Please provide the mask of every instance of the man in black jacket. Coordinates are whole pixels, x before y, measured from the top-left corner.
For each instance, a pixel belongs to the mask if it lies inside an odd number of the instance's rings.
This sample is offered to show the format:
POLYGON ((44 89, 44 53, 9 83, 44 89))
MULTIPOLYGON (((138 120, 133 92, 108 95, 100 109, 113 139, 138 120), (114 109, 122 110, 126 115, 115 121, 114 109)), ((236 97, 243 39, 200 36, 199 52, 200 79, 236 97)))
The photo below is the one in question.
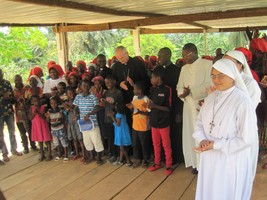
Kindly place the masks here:
MULTIPOLYGON (((148 91, 151 85, 150 82, 149 78, 147 74, 145 66, 143 62, 136 58, 133 58, 129 56, 127 51, 125 47, 121 46, 118 46, 115 50, 115 55, 118 61, 114 63, 113 68, 113 76, 116 80, 116 86, 121 89, 124 99, 124 100, 126 104, 131 102, 133 98, 134 94, 133 93, 133 84, 138 81, 143 81, 145 86, 147 86, 146 90, 148 91)), ((127 113, 126 112, 128 125, 131 127, 132 123, 130 109, 127 113)))

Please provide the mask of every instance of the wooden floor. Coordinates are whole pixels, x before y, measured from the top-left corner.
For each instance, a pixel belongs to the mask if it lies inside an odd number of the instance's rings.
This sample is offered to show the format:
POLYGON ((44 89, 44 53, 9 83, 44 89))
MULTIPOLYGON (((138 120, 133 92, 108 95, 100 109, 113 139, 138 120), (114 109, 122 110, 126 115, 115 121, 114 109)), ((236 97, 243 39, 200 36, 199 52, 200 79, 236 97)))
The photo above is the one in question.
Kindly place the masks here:
MULTIPOLYGON (((116 166, 106 163, 101 166, 97 166, 94 162, 87 165, 80 164, 79 160, 66 162, 53 160, 48 162, 45 161, 41 162, 38 161, 38 153, 34 152, 30 153, 21 157, 11 157, 11 161, 0 167, 0 187, 7 199, 8 200, 20 199, 31 200, 39 199, 60 200, 77 199, 95 200, 110 199, 123 200, 130 199, 169 200, 174 199, 193 200, 196 188, 197 176, 193 175, 190 170, 185 168, 183 164, 178 165, 171 176, 167 177, 164 173, 164 168, 152 173, 146 169, 140 168, 132 169, 125 166, 116 166)), ((258 170, 253 189, 252 200, 267 200, 267 170, 261 169, 262 163, 267 161, 267 159, 259 161, 258 170)))

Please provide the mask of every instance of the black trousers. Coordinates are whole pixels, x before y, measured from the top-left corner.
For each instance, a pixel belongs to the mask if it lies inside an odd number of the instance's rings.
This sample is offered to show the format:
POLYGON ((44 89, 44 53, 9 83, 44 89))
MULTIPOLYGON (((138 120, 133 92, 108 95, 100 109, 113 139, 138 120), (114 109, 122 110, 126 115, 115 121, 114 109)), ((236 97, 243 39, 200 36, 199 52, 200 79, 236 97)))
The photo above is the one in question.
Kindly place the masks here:
POLYGON ((104 131, 106 136, 107 136, 108 149, 108 153, 112 156, 116 156, 118 155, 117 151, 118 152, 115 145, 114 144, 114 127, 112 123, 104 123, 104 128, 103 132, 104 131))
POLYGON ((133 149, 134 156, 136 159, 148 161, 150 158, 151 142, 151 131, 137 131, 133 129, 132 131, 133 149))
POLYGON ((30 143, 31 148, 36 148, 35 141, 34 143, 31 139, 31 122, 29 121, 28 125, 29 127, 27 131, 26 129, 26 128, 24 124, 22 122, 16 123, 17 125, 18 130, 19 130, 22 142, 23 147, 24 149, 28 149, 28 144, 30 143), (28 131, 28 136, 27 138, 27 133, 28 131))

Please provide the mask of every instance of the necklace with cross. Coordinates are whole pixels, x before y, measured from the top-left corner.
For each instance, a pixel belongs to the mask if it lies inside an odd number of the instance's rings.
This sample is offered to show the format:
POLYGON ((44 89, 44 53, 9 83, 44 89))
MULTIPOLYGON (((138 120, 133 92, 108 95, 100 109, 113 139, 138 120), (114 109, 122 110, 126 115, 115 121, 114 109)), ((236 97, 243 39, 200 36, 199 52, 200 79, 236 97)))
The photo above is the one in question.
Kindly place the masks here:
POLYGON ((235 90, 234 88, 222 103, 215 113, 214 112, 215 108, 215 104, 216 98, 214 99, 213 108, 213 114, 212 121, 208 124, 210 124, 210 129, 209 133, 211 134, 212 130, 215 126, 214 120, 218 112, 225 103, 229 97, 233 92, 235 90))

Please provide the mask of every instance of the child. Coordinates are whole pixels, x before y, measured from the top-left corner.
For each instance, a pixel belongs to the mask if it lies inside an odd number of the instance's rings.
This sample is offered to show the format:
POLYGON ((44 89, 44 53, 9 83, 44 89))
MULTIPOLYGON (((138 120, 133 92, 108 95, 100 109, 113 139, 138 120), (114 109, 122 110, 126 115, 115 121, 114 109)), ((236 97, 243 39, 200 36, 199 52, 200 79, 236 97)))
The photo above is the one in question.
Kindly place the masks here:
POLYGON ((24 148, 23 154, 24 153, 25 154, 29 153, 29 149, 28 145, 29 141, 30 143, 31 148, 36 150, 37 148, 35 144, 36 143, 31 140, 31 122, 29 119, 28 113, 29 107, 26 103, 24 96, 27 89, 27 87, 23 84, 22 77, 19 75, 15 75, 15 80, 14 78, 15 85, 14 92, 14 96, 16 100, 15 107, 15 114, 17 127, 20 133, 22 144, 24 148), (28 133, 28 137, 27 135, 26 133, 28 133))
POLYGON ((66 89, 66 83, 64 82, 59 82, 57 86, 57 90, 59 98, 60 98, 61 102, 65 102, 67 100, 66 89))
MULTIPOLYGON (((104 80, 102 76, 97 76, 93 78, 92 81, 94 85, 91 87, 90 91, 100 100, 102 99, 104 94, 107 91, 103 88, 104 84, 104 80)), ((102 139, 102 143, 103 143, 105 151, 107 150, 107 138, 105 134, 104 133, 104 127, 105 111, 104 107, 100 107, 102 108, 97 113, 98 126, 99 125, 101 135, 102 139)))
POLYGON ((68 85, 72 87, 76 90, 79 84, 79 77, 78 73, 74 72, 70 72, 67 77, 67 79, 68 85))
POLYGON ((144 95, 144 91, 145 87, 143 83, 139 81, 134 84, 134 95, 133 99, 131 103, 126 105, 128 108, 133 110, 133 122, 132 127, 133 131, 132 132, 133 146, 134 156, 137 161, 134 165, 133 167, 137 167, 140 165, 142 160, 142 167, 147 167, 148 165, 148 161, 150 158, 150 145, 151 137, 150 130, 149 113, 146 108, 144 108, 143 104, 148 102, 149 101, 148 97, 144 95))
POLYGON ((63 114, 59 107, 60 101, 57 96, 54 96, 50 98, 50 102, 51 110, 50 108, 46 114, 46 117, 49 122, 50 120, 51 127, 51 131, 53 139, 53 141, 56 147, 58 152, 58 157, 57 155, 55 159, 57 162, 60 158, 61 157, 60 144, 60 142, 63 147, 64 151, 64 157, 63 161, 68 161, 68 150, 67 152, 68 141, 65 133, 64 124, 64 119, 63 114))
POLYGON ((129 128, 126 119, 125 110, 125 106, 122 104, 116 104, 117 113, 116 114, 114 119, 114 112, 110 111, 106 114, 112 119, 115 130, 114 129, 115 134, 114 143, 115 145, 120 147, 120 154, 119 161, 116 163, 115 164, 121 165, 123 160, 124 155, 125 157, 127 162, 126 165, 128 167, 132 166, 132 163, 130 159, 126 148, 131 145, 130 129, 129 128))
MULTIPOLYGON (((73 119, 77 119, 78 115, 78 111, 79 112, 80 120, 89 121, 89 117, 91 119, 94 125, 94 129, 89 131, 83 131, 82 133, 83 137, 84 145, 87 151, 90 151, 90 156, 92 160, 94 159, 93 150, 95 150, 97 154, 97 164, 100 165, 102 164, 101 153, 104 150, 98 125, 96 114, 99 110, 100 108, 98 104, 98 100, 97 97, 89 92, 90 87, 90 83, 86 80, 82 80, 81 85, 82 93, 77 95, 74 100, 73 104, 75 105, 75 118, 73 119)), ((84 164, 85 164, 89 163, 85 159, 84 164)))
POLYGON ((149 109, 151 109, 150 119, 152 130, 152 138, 154 149, 154 155, 155 159, 154 161, 154 165, 148 169, 152 172, 161 168, 161 140, 165 153, 166 163, 166 167, 165 174, 169 176, 172 172, 172 152, 170 138, 170 119, 171 89, 167 86, 163 84, 162 79, 162 74, 163 74, 161 70, 154 70, 152 74, 151 79, 152 86, 150 90, 150 100, 148 103, 144 103, 144 106, 149 109))
POLYGON ((30 87, 26 88, 28 89, 26 90, 24 95, 25 99, 30 99, 32 95, 37 95, 41 96, 43 91, 42 92, 42 88, 41 85, 42 87, 41 80, 36 75, 32 75, 31 77, 30 75, 29 81, 30 87))
POLYGON ((113 122, 111 118, 106 115, 110 111, 114 112, 115 110, 115 105, 116 103, 121 104, 123 104, 123 97, 121 91, 115 87, 116 82, 113 76, 109 75, 108 75, 105 80, 105 84, 106 84, 108 90, 104 93, 103 98, 104 99, 100 99, 100 105, 105 108, 104 130, 104 134, 108 139, 108 147, 109 157, 108 162, 111 163, 115 162, 117 159, 117 155, 116 148, 114 145, 114 129, 113 122))
POLYGON ((83 158, 85 157, 85 153, 83 139, 82 134, 79 129, 79 127, 76 120, 74 120, 74 107, 73 103, 75 96, 75 92, 73 87, 69 86, 66 88, 68 100, 64 103, 64 106, 67 111, 67 117, 68 125, 67 130, 69 142, 73 140, 73 142, 75 150, 75 155, 74 153, 73 160, 74 160, 78 159, 79 155, 78 147, 78 143, 79 141, 82 150, 82 154, 83 158))
POLYGON ((43 161, 45 158, 43 144, 43 142, 45 142, 47 147, 48 147, 48 157, 45 159, 48 161, 52 159, 51 149, 51 145, 50 140, 51 140, 51 136, 48 123, 47 122, 45 116, 45 106, 40 104, 40 97, 37 95, 33 95, 31 98, 32 102, 33 106, 32 104, 30 111, 29 116, 32 122, 32 141, 37 141, 39 144, 41 156, 40 155, 39 161, 43 161))

